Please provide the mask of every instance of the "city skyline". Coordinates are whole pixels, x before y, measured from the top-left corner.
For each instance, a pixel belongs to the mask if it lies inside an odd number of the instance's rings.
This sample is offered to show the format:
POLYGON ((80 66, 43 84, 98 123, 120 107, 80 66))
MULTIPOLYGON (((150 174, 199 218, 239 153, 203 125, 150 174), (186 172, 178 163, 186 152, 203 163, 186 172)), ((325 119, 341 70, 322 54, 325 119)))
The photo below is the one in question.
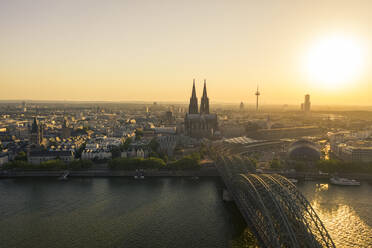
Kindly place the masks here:
POLYGON ((198 92, 202 90, 202 80, 207 77, 214 102, 239 103, 255 103, 254 89, 258 83, 263 94, 260 98, 260 104, 299 104, 305 94, 310 94, 317 105, 372 105, 369 100, 372 89, 369 83, 372 79, 371 68, 371 17, 368 10, 372 8, 372 3, 365 1, 352 2, 348 1, 295 1, 266 2, 246 1, 206 1, 202 2, 192 1, 185 3, 169 1, 156 2, 144 1, 129 2, 71 1, 57 2, 35 1, 1 1, 0 6, 3 14, 0 18, 0 51, 2 55, 0 62, 1 100, 72 100, 95 101, 169 101, 186 102, 187 88, 193 77, 197 79, 196 86, 198 92), (329 67, 324 74, 322 60, 329 67), (316 57, 326 51, 329 57, 316 57), (344 63, 333 63, 339 60, 344 63))
POLYGON ((368 0, 156 0, 0 0, 0 214, 0 246, 21 248, 64 247, 116 248, 147 247, 155 248, 244 247, 369 247, 372 242, 372 1, 368 0))

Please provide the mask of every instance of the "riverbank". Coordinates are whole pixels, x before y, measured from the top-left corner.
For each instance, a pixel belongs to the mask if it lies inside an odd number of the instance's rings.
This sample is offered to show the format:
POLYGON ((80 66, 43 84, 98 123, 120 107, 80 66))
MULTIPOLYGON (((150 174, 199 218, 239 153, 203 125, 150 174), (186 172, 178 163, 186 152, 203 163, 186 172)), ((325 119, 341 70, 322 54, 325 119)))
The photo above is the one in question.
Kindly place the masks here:
MULTIPOLYGON (((328 174, 321 174, 317 173, 301 172, 292 173, 274 172, 269 172, 270 173, 275 173, 279 174, 288 178, 292 178, 305 181, 320 180, 324 179, 328 180, 334 175, 328 174)), ((351 173, 337 173, 337 176, 352 179, 361 180, 372 181, 372 174, 351 173)), ((269 173, 267 172, 265 172, 265 173, 269 173)))
MULTIPOLYGON (((209 169, 175 171, 165 170, 144 170, 144 175, 147 177, 219 177, 218 171, 213 168, 207 168, 209 169)), ((136 171, 111 170, 109 169, 96 169, 94 170, 70 170, 68 176, 71 177, 133 177, 136 175, 136 171)), ((11 170, 7 171, 0 171, 0 178, 6 178, 29 177, 59 177, 65 173, 65 170, 11 170)))
MULTIPOLYGON (((197 170, 144 170, 144 175, 147 177, 220 177, 219 172, 214 168, 204 168, 197 170)), ((69 177, 133 177, 136 175, 136 171, 112 170, 103 168, 101 169, 73 170, 69 170, 69 177)), ((7 171, 0 171, 0 178, 34 177, 59 177, 64 174, 67 170, 9 170, 7 171)), ((324 180, 329 180, 331 176, 322 174, 305 172, 288 173, 273 171, 266 171, 263 173, 272 174, 279 174, 288 178, 293 178, 301 181, 324 180)), ((346 173, 339 173, 337 176, 352 179, 368 181, 372 181, 372 174, 346 173)))

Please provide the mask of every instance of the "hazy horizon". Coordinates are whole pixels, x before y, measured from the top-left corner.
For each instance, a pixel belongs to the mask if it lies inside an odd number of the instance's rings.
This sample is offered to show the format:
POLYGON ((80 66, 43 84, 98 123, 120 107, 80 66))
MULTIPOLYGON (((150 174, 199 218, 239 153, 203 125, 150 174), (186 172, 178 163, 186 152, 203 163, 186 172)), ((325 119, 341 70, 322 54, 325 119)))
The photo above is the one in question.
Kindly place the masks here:
POLYGON ((261 91, 260 103, 264 105, 299 105, 303 100, 305 94, 310 94, 312 105, 337 105, 370 106, 372 70, 372 33, 372 17, 370 13, 372 2, 366 0, 352 1, 343 0, 303 1, 286 0, 278 1, 225 1, 221 0, 191 1, 112 1, 83 0, 49 1, 5 0, 0 2, 0 54, 0 100, 16 100, 20 99, 58 101, 130 101, 187 102, 191 94, 192 80, 196 77, 197 95, 200 100, 203 84, 203 78, 207 79, 208 95, 212 103, 255 103, 254 93, 258 83, 261 91))

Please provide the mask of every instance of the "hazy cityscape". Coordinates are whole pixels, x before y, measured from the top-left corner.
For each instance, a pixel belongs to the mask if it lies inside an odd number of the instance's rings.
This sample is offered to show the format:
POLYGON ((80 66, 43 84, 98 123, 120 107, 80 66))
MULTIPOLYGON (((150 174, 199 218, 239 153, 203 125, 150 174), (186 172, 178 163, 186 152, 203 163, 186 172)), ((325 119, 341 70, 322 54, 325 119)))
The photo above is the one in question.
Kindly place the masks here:
POLYGON ((0 1, 0 33, 5 37, 0 44, 4 57, 0 59, 0 178, 0 247, 9 248, 48 247, 274 247, 372 247, 372 108, 370 83, 372 54, 369 11, 372 7, 369 2, 333 1, 263 1, 237 1, 234 5, 224 0, 189 3, 166 1, 156 4, 149 1, 123 2, 78 1, 50 2, 39 0, 33 4, 27 1, 0 1), (309 43, 304 60, 298 60, 299 49, 309 43), (195 12, 195 20, 188 20, 187 15, 195 12), (250 30, 252 36, 244 34, 239 30, 250 30), (313 22, 312 14, 320 20, 313 22), (262 27, 257 30, 252 23, 262 27))

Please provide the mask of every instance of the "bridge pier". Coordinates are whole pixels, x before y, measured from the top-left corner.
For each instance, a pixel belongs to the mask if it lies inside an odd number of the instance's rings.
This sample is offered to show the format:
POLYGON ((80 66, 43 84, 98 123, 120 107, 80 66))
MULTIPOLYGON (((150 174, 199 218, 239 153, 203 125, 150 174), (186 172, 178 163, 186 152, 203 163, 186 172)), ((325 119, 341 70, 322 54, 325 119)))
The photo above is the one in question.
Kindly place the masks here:
POLYGON ((230 202, 234 201, 233 200, 230 194, 226 188, 224 188, 223 191, 222 197, 223 201, 230 202))

